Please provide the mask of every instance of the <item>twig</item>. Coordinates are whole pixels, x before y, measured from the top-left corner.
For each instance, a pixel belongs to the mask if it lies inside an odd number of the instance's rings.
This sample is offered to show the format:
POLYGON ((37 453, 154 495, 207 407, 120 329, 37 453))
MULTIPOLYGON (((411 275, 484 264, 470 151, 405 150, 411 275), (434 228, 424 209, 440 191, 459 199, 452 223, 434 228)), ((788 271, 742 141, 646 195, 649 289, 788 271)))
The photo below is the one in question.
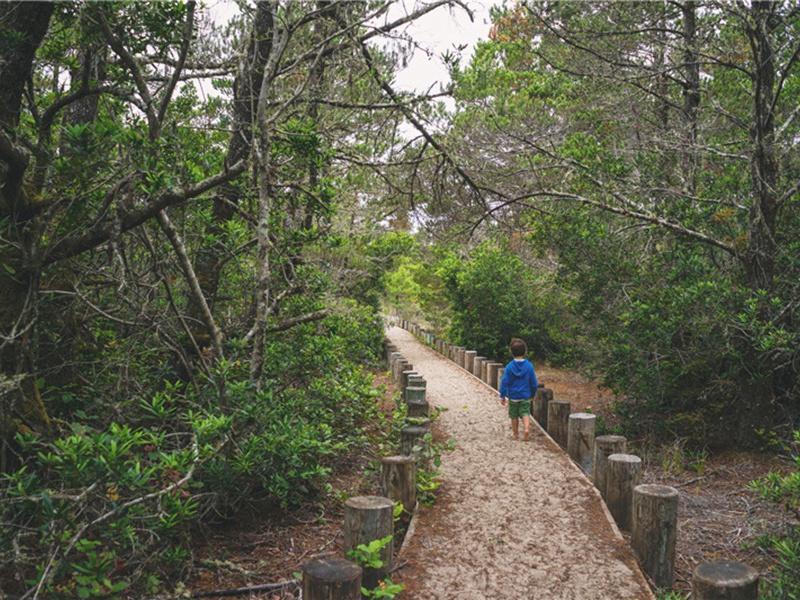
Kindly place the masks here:
POLYGON ((258 591, 274 591, 283 590, 299 584, 301 580, 295 579, 284 582, 268 584, 263 584, 243 587, 227 590, 220 590, 201 592, 197 592, 192 595, 192 598, 217 597, 227 597, 243 595, 258 591))

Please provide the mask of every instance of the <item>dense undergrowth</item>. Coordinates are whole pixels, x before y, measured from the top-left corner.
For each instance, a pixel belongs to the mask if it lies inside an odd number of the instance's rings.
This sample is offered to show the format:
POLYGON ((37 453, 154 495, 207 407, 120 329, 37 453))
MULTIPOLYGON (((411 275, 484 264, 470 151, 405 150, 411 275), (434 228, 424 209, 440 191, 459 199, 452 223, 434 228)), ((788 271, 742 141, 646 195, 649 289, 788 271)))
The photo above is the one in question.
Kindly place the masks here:
POLYGON ((243 505, 258 501, 285 510, 327 491, 333 460, 365 442, 364 424, 378 420, 378 394, 365 367, 377 364, 383 336, 382 324, 369 309, 353 309, 274 337, 269 346, 268 374, 259 390, 247 384, 247 361, 236 357, 235 348, 204 377, 190 384, 175 380, 161 383, 157 391, 142 390, 117 400, 112 407, 80 397, 95 390, 76 390, 68 401, 80 411, 62 411, 57 433, 50 440, 32 435, 18 435, 16 452, 27 459, 3 477, 0 492, 0 550, 2 590, 10 594, 59 598, 107 596, 149 597, 177 584, 192 555, 189 532, 193 523, 232 518, 243 505))

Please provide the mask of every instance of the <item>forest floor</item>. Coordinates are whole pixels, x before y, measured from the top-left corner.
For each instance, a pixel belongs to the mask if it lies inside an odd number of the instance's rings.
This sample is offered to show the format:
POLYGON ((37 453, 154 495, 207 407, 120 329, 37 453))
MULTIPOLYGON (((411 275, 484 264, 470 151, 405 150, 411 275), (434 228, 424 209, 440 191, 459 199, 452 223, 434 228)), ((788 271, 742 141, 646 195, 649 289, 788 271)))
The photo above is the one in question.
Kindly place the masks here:
MULTIPOLYGON (((393 580, 407 587, 398 600, 429 600, 457 598, 512 598, 532 585, 539 598, 584 598, 590 581, 592 598, 646 598, 651 596, 640 576, 624 533, 621 537, 595 502, 596 495, 574 465, 541 432, 528 443, 512 440, 503 408, 484 384, 415 341, 404 330, 392 329, 389 334, 403 342, 402 352, 427 379, 431 405, 451 404, 434 425, 437 440, 455 438, 455 450, 444 454, 442 482, 435 504, 419 508, 412 533, 398 553, 393 580), (475 391, 482 400, 468 402, 460 386, 475 391), (527 466, 521 470, 508 469, 521 460, 527 466), (556 504, 556 517, 536 518, 551 512, 556 504)), ((262 507, 238 516, 234 522, 197 530, 195 564, 187 586, 195 597, 230 597, 214 592, 241 589, 240 597, 276 600, 297 597, 296 575, 310 558, 321 555, 342 555, 343 502, 349 496, 379 493, 377 477, 369 471, 375 457, 343 457, 335 466, 334 491, 325 498, 288 514, 262 507), (285 582, 286 586, 272 590, 251 588, 285 582)), ((775 560, 756 543, 760 536, 783 532, 793 525, 789 514, 746 489, 748 483, 773 471, 786 469, 789 462, 773 456, 732 452, 708 455, 690 452, 677 442, 657 450, 642 446, 627 450, 643 456, 643 482, 671 485, 680 491, 675 590, 688 593, 693 569, 701 562, 724 559, 745 562, 765 573, 775 560)), ((613 424, 612 395, 581 375, 537 364, 537 374, 558 399, 572 402, 572 412, 589 410, 613 424)), ((377 381, 386 387, 387 411, 397 390, 384 372, 377 381)))

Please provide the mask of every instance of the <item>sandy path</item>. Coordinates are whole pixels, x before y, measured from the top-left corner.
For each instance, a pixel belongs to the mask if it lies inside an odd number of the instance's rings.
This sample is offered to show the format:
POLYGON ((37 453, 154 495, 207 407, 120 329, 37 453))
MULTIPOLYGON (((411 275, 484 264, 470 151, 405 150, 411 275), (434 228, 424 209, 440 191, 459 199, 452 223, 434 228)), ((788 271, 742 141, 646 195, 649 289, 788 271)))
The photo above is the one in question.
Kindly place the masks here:
POLYGON ((531 442, 512 440, 506 409, 500 405, 495 391, 415 339, 408 331, 392 326, 386 335, 427 382, 427 400, 435 407, 446 408, 436 427, 445 438, 456 440, 456 450, 443 454, 440 498, 433 507, 422 507, 416 514, 413 533, 404 544, 397 564, 406 564, 393 579, 407 586, 402 598, 417 600, 492 600, 529 598, 562 600, 653 599, 628 546, 608 520, 599 496, 577 466, 538 428, 531 442))

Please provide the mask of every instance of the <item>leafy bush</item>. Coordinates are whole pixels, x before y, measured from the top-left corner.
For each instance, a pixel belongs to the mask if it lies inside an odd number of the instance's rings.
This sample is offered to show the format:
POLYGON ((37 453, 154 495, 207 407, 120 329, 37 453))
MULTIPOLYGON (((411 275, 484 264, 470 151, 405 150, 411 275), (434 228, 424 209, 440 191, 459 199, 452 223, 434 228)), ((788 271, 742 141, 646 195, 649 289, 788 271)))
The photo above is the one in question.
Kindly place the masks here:
POLYGON ((248 364, 241 360, 220 361, 197 386, 162 383, 161 390, 145 393, 139 389, 114 404, 114 414, 126 424, 110 422, 109 402, 98 402, 85 390, 75 390, 62 398, 64 414, 83 418, 84 423, 62 423, 66 430, 52 439, 17 436, 17 451, 25 460, 24 465, 0 477, 0 572, 20 581, 20 592, 39 588, 61 597, 85 597, 126 593, 141 596, 153 595, 165 580, 173 580, 191 553, 187 530, 199 517, 214 514, 230 517, 242 503, 266 499, 278 507, 289 507, 329 488, 327 480, 336 456, 364 440, 363 425, 376 417, 378 392, 359 362, 378 362, 383 328, 372 311, 352 304, 323 320, 275 336, 269 343, 270 364, 265 385, 258 390, 248 385, 248 364))
MULTIPOLYGON (((773 551, 777 559, 777 565, 772 572, 772 577, 762 579, 762 587, 759 596, 769 599, 800 598, 800 529, 796 525, 794 531, 784 537, 772 536, 762 541, 763 545, 773 551)), ((749 487, 767 500, 780 504, 800 518, 800 455, 795 454, 793 458, 796 470, 786 475, 771 473, 765 478, 751 483, 749 487)), ((795 448, 800 450, 800 431, 794 431, 795 448)))
POLYGON ((441 263, 440 276, 444 283, 445 293, 452 303, 452 337, 456 343, 472 348, 489 357, 496 359, 508 359, 508 345, 513 336, 524 339, 533 355, 542 357, 558 350, 548 325, 552 315, 546 296, 541 291, 542 274, 538 274, 507 247, 484 245, 474 251, 469 261, 462 261, 453 255, 441 263))

